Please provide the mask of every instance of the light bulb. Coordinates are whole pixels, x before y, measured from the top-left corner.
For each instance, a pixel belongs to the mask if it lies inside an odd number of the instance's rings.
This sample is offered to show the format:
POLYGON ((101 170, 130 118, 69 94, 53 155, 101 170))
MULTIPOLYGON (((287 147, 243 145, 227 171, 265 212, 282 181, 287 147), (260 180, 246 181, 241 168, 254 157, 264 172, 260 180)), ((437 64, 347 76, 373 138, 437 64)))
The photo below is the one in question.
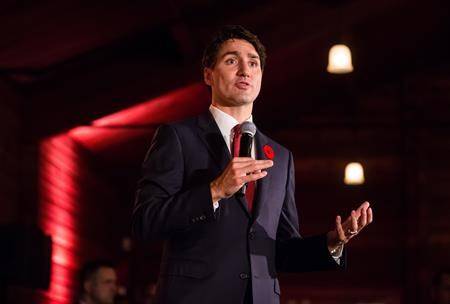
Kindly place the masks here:
POLYGON ((344 180, 345 184, 350 185, 358 185, 363 184, 365 180, 364 176, 364 172, 363 168, 361 164, 357 162, 348 163, 345 169, 345 176, 344 180))
POLYGON ((332 46, 329 52, 327 71, 334 74, 342 74, 349 73, 353 71, 352 58, 350 49, 346 45, 340 44, 332 46))

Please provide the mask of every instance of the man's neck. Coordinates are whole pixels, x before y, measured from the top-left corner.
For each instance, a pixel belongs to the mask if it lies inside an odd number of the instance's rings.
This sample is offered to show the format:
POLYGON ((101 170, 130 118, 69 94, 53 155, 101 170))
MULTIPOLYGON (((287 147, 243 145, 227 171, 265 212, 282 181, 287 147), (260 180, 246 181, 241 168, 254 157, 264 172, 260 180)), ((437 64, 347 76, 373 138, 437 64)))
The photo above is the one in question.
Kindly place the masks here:
POLYGON ((216 103, 213 100, 212 105, 217 108, 224 112, 233 117, 240 123, 241 123, 247 120, 251 116, 252 112, 252 108, 253 104, 246 105, 242 106, 233 106, 229 107, 220 105, 216 103))

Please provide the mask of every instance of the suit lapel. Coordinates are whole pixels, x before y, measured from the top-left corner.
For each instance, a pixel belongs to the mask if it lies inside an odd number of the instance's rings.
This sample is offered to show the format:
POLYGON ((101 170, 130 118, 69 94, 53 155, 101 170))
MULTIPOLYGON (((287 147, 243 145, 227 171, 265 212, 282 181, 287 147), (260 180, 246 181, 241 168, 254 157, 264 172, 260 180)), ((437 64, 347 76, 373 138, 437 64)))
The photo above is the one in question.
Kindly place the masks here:
POLYGON ((216 162, 221 173, 225 168, 231 159, 230 153, 218 126, 209 111, 198 117, 199 132, 199 136, 204 143, 207 147, 210 153, 216 162))
MULTIPOLYGON (((269 195, 270 186, 271 182, 271 176, 270 172, 274 167, 266 169, 269 174, 265 177, 257 181, 256 194, 254 202, 253 221, 257 218, 260 212, 262 204, 264 203, 264 199, 269 195)), ((268 138, 258 130, 255 136, 255 155, 256 159, 261 160, 268 159, 263 152, 263 147, 268 144, 268 138)))

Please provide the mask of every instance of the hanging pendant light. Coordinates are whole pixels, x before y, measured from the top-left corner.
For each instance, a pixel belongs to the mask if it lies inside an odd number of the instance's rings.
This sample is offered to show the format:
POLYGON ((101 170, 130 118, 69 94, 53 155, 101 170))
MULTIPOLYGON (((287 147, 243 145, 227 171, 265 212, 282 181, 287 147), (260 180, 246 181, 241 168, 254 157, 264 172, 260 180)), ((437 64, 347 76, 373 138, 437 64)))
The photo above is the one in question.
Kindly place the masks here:
POLYGON ((329 56, 327 70, 329 73, 338 74, 342 74, 349 73, 353 71, 351 52, 349 48, 346 45, 340 44, 332 46, 329 52, 329 56))
POLYGON ((357 162, 348 163, 345 169, 345 174, 344 183, 348 185, 359 185, 363 184, 365 180, 364 175, 364 170, 361 164, 357 162))

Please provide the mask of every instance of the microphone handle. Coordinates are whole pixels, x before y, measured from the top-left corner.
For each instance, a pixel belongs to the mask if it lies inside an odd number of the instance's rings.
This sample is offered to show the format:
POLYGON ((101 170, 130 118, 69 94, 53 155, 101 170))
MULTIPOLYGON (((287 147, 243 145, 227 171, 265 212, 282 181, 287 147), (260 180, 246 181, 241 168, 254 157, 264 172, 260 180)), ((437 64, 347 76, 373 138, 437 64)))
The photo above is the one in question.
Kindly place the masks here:
POLYGON ((253 136, 247 133, 245 133, 241 135, 240 145, 239 156, 242 157, 251 157, 251 152, 252 146, 253 136))
MULTIPOLYGON (((241 136, 240 147, 239 156, 242 157, 251 157, 251 152, 253 140, 253 136, 247 133, 243 133, 241 136)), ((244 196, 246 191, 247 185, 248 184, 244 184, 238 191, 238 195, 244 196)))

